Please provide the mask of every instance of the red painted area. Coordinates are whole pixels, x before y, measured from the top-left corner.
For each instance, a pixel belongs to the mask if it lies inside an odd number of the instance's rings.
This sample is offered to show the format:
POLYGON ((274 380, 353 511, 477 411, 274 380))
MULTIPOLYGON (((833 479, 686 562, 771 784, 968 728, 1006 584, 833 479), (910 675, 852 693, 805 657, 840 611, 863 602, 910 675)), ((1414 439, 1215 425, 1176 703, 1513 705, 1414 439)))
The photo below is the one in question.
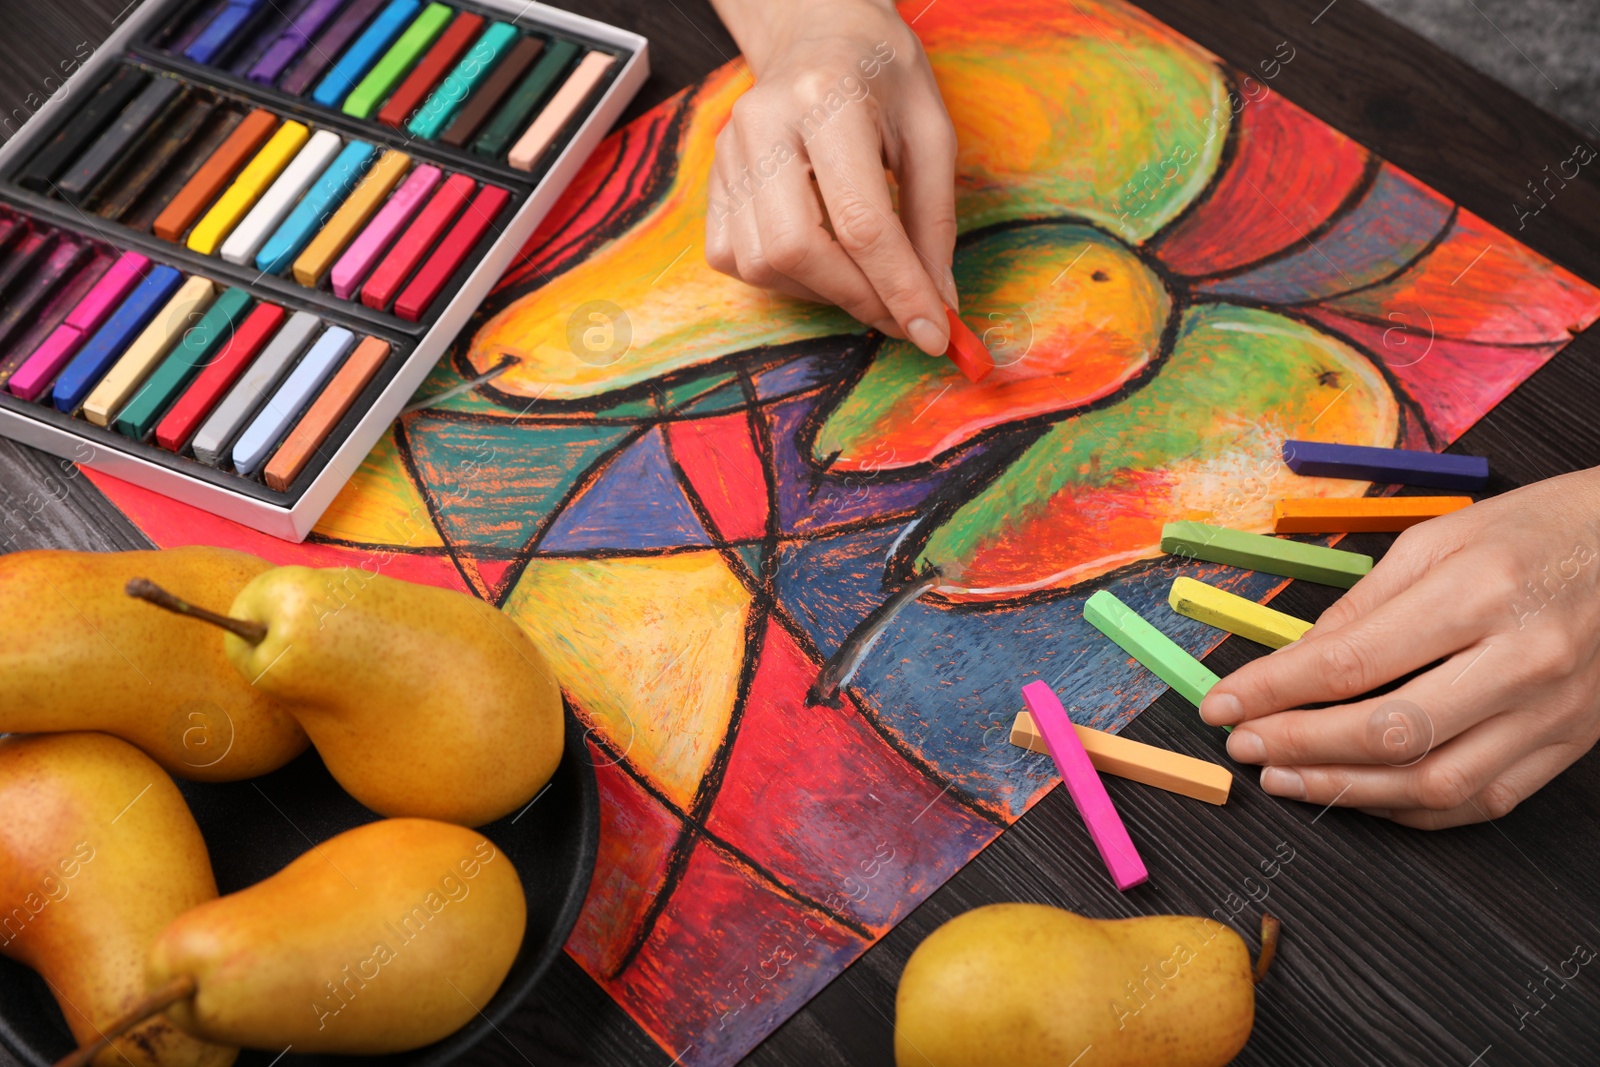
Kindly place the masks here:
POLYGON ((1160 237, 1154 246, 1163 262, 1176 273, 1192 276, 1208 275, 1243 267, 1302 240, 1344 202, 1360 181, 1369 156, 1365 149, 1272 91, 1246 104, 1236 120, 1240 124, 1236 157, 1219 178, 1210 196, 1160 237))
POLYGON ((672 849, 683 827, 679 816, 649 794, 616 763, 616 758, 589 742, 586 746, 588 757, 595 767, 601 803, 601 832, 596 868, 581 915, 565 949, 597 982, 607 979, 620 963, 641 921, 653 903, 666 872, 672 849))
POLYGON ((706 508, 722 538, 731 542, 764 537, 768 518, 768 495, 764 470, 751 438, 748 416, 742 411, 722 416, 668 424, 667 432, 672 453, 706 508))
POLYGON ((820 668, 778 623, 770 622, 722 789, 706 826, 788 884, 876 931, 885 931, 997 833, 996 828, 950 798, 943 784, 921 773, 877 734, 847 698, 840 709, 806 705, 805 696, 820 668))

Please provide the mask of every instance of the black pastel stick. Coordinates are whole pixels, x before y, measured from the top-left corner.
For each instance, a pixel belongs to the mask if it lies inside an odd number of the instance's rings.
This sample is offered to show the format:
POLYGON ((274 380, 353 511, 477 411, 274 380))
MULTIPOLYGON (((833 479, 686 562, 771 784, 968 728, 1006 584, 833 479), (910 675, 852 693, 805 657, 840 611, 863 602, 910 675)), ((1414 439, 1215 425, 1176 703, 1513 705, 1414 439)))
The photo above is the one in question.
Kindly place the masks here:
POLYGON ((177 105, 169 123, 153 131, 137 152, 129 155, 101 185, 97 191, 95 212, 103 217, 117 219, 168 169, 212 116, 217 106, 215 100, 188 96, 186 92, 186 98, 177 105))
POLYGON ((170 165, 158 173, 150 186, 133 206, 118 218, 119 222, 142 232, 149 232, 155 221, 170 202, 232 133, 244 117, 244 112, 226 105, 219 105, 199 132, 182 145, 170 165))
POLYGON ((57 287, 71 278, 90 256, 91 247, 81 241, 64 239, 56 243, 55 248, 7 299, 0 311, 0 352, 4 349, 24 325, 32 321, 36 312, 57 287))
POLYGON ((33 157, 18 178, 19 184, 35 192, 48 193, 57 176, 123 109, 126 104, 143 88, 148 76, 136 68, 123 66, 92 96, 82 109, 66 119, 62 127, 33 157))
POLYGON ((159 76, 152 79, 122 111, 111 125, 74 161, 57 181, 57 189, 66 200, 75 205, 81 204, 104 176, 154 128, 161 124, 169 109, 184 91, 182 84, 173 78, 159 76))

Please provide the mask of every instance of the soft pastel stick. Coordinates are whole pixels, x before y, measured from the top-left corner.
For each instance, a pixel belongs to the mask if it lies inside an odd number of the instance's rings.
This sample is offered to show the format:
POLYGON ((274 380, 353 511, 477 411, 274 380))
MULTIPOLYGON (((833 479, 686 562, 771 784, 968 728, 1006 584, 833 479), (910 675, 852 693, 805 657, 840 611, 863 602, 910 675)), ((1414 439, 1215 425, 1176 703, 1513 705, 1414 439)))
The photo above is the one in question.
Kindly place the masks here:
POLYGON ((485 20, 480 16, 464 11, 458 13, 428 51, 389 97, 378 113, 378 122, 400 129, 411 118, 426 98, 441 81, 477 36, 485 20))
MULTIPOLYGON (((32 313, 12 344, 0 352, 0 382, 8 385, 18 371, 36 355, 42 354, 57 367, 64 366, 81 345, 85 335, 74 328, 64 326, 71 310, 84 300, 117 260, 117 253, 105 246, 90 243, 88 261, 52 293, 47 300, 32 313)), ((24 390, 29 400, 38 400, 47 390, 52 378, 43 375, 24 390)))
POLYGON ((525 128, 539 104, 581 51, 580 46, 570 41, 556 40, 550 43, 543 56, 512 92, 505 104, 496 112, 472 146, 475 153, 492 158, 498 158, 525 128))
POLYGON ((99 381, 83 403, 83 414, 90 422, 100 426, 110 425, 112 413, 119 410, 161 360, 196 322, 215 294, 215 286, 210 280, 196 275, 189 278, 160 310, 99 381))
POLYGON ((276 305, 263 303, 255 306, 226 340, 222 347, 161 419, 155 430, 156 444, 169 451, 179 452, 226 391, 234 384, 281 326, 286 317, 285 309, 276 305))
POLYGON ((1444 454, 1425 451, 1335 444, 1286 439, 1281 447, 1285 463, 1296 473, 1307 476, 1340 478, 1441 489, 1475 491, 1486 487, 1489 476, 1489 465, 1486 457, 1444 454))
POLYGON ((25 330, 26 324, 33 321, 39 308, 46 303, 51 293, 77 270, 89 256, 89 246, 82 241, 64 237, 57 241, 39 266, 29 272, 20 285, 0 305, 0 352, 25 330))
POLYGON ((1279 500, 1274 507, 1274 533, 1398 532, 1418 523, 1467 507, 1474 502, 1469 496, 1408 496, 1404 497, 1367 497, 1344 499, 1309 498, 1279 500))
POLYGON ((314 344, 241 435, 232 450, 233 465, 239 473, 249 476, 256 472, 333 374, 355 342, 354 333, 342 327, 330 326, 314 344))
POLYGON ((236 287, 227 289, 213 302, 196 324, 182 331, 178 345, 154 370, 115 417, 112 427, 122 434, 140 441, 151 431, 159 417, 195 376, 226 344, 252 302, 249 292, 236 287))
POLYGON ((1189 521, 1164 524, 1160 545, 1163 551, 1186 557, 1349 589, 1373 567, 1373 559, 1366 555, 1189 521))
POLYGON ((1188 577, 1177 577, 1169 591, 1169 605, 1175 612, 1276 649, 1296 641, 1312 628, 1313 624, 1188 577))
POLYGON ((1048 683, 1037 680, 1023 687, 1022 693, 1035 723, 1094 842, 1118 889, 1124 891, 1148 881, 1148 872, 1066 712, 1048 683))
POLYGON ((279 90, 299 96, 332 64, 333 60, 365 26, 373 14, 383 7, 385 0, 350 0, 333 23, 327 27, 303 53, 278 83, 279 90))
POLYGON ((1084 618, 1187 700, 1198 706, 1206 693, 1220 678, 1108 591, 1100 590, 1089 597, 1084 606, 1084 618))
POLYGON ((20 238, 6 255, 0 268, 0 295, 4 295, 21 280, 31 275, 46 257, 56 242, 56 233, 46 229, 34 229, 30 227, 23 232, 20 238))
POLYGON ((304 51, 311 38, 340 10, 343 0, 313 0, 301 12, 293 17, 277 39, 266 48, 247 73, 248 79, 263 84, 273 84, 291 62, 304 51))
POLYGON ((69 166, 56 182, 56 189, 63 198, 73 205, 81 205, 112 167, 128 155, 138 141, 156 125, 167 110, 184 92, 182 84, 174 78, 157 76, 152 79, 105 130, 69 166))
POLYGON ((251 160, 229 187, 191 231, 186 245, 191 249, 206 255, 214 254, 269 186, 297 155, 310 136, 308 128, 299 122, 285 121, 251 160))
POLYGON ((277 274, 286 269, 326 224, 360 180, 376 153, 375 147, 365 142, 352 140, 345 146, 277 228, 256 256, 255 265, 261 271, 277 274))
POLYGON ((412 133, 430 139, 437 137, 479 83, 485 79, 519 35, 515 25, 496 21, 489 27, 439 86, 432 93, 423 107, 405 127, 412 133))
POLYGON ((321 320, 311 312, 297 311, 272 337, 266 347, 208 416, 192 439, 193 454, 201 462, 213 467, 222 464, 229 446, 287 374, 321 328, 321 320))
POLYGON ((393 150, 386 150, 350 193, 344 202, 294 261, 292 274, 301 285, 316 287, 339 255, 378 210, 412 164, 409 155, 393 150))
POLYGON ((346 97, 341 110, 357 118, 368 118, 388 96, 395 85, 418 60, 421 55, 451 20, 453 9, 442 3, 430 3, 346 97))
POLYGON ((221 255, 227 261, 242 265, 249 263, 292 209, 296 202, 327 168, 343 145, 340 138, 329 130, 320 130, 310 138, 233 230, 221 246, 221 255))
POLYGON ((390 246, 427 199, 443 177, 438 167, 426 163, 414 169, 337 262, 332 270, 332 286, 336 296, 342 299, 350 299, 379 258, 390 246))
POLYGON ((202 64, 213 64, 255 14, 262 0, 231 0, 205 27, 201 32, 183 51, 184 56, 194 62, 202 64))
POLYGON ((366 337, 356 348, 273 455, 264 472, 264 479, 268 487, 281 492, 286 491, 376 374, 389 354, 390 344, 375 337, 366 337))
POLYGON ((394 313, 409 321, 419 321, 426 311, 492 225, 510 198, 508 190, 492 185, 484 185, 460 218, 434 251, 423 262, 415 276, 395 301, 394 313))
POLYGON ((234 75, 246 76, 269 46, 273 45, 308 5, 309 0, 271 0, 258 18, 250 20, 218 63, 221 68, 234 75))
POLYGON ((202 133, 218 115, 218 102, 193 93, 174 106, 174 118, 167 126, 138 147, 136 156, 118 168, 114 178, 104 181, 95 191, 94 211, 102 217, 123 221, 134 228, 138 228, 132 220, 123 218, 129 209, 166 176, 184 166, 193 144, 204 139, 202 133))
POLYGON ((378 265, 362 287, 361 296, 363 304, 378 310, 385 310, 418 263, 423 259, 464 206, 476 187, 475 181, 466 175, 454 174, 444 182, 378 265))
MULTIPOLYGON (((1073 730, 1086 751, 1095 770, 1216 805, 1224 805, 1231 791, 1232 774, 1221 765, 1073 723, 1073 730)), ((1049 750, 1029 711, 1020 711, 1014 721, 1009 737, 1010 744, 1048 756, 1049 750)))
POLYGON ((332 67, 312 93, 314 102, 327 107, 337 107, 415 17, 421 7, 421 0, 390 0, 390 2, 332 67))
POLYGON ((182 284, 182 274, 171 266, 157 265, 105 320, 56 379, 51 400, 58 409, 67 412, 74 411, 138 333, 144 329, 182 284))
POLYGON ((152 225, 153 232, 164 240, 177 242, 193 222, 216 198, 246 163, 255 156, 277 125, 277 118, 267 110, 257 109, 245 116, 216 150, 205 161, 160 213, 152 225))
POLYGON ((615 57, 604 52, 590 51, 510 150, 509 162, 512 167, 525 171, 531 171, 564 130, 581 111, 585 103, 615 63, 615 57))
POLYGON ((542 38, 520 35, 503 58, 460 107, 440 137, 441 143, 463 149, 497 110, 543 52, 544 44, 542 38))
POLYGON ((978 382, 994 369, 992 356, 979 338, 964 322, 954 310, 947 307, 946 311, 949 330, 949 341, 946 356, 969 381, 978 382))
POLYGON ((194 14, 185 21, 168 28, 171 38, 163 42, 164 49, 170 53, 182 54, 199 36, 216 16, 227 6, 228 0, 215 0, 198 8, 194 14))
POLYGON ((23 187, 42 194, 50 193, 56 178, 81 151, 100 134, 144 87, 149 76, 137 67, 126 65, 117 67, 115 72, 49 141, 33 153, 16 180, 23 187))

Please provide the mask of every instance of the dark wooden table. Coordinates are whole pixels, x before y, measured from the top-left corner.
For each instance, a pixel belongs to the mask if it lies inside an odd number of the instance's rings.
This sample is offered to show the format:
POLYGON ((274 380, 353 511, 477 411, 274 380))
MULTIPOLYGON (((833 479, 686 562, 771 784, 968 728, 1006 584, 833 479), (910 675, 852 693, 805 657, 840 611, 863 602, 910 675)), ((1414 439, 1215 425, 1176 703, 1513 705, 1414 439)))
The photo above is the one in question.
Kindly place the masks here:
MULTIPOLYGON (((1238 1062, 1252 1064, 1582 1064, 1600 1059, 1600 970, 1585 969, 1563 987, 1543 979, 1580 947, 1600 952, 1600 761, 1592 755, 1495 824, 1427 835, 1354 814, 1268 799, 1245 778, 1222 810, 1110 779, 1108 787, 1159 877, 1138 895, 1141 911, 1207 914, 1253 894, 1284 921, 1286 938, 1272 976, 1260 990, 1255 1034, 1238 1062), (1282 846, 1295 857, 1267 880, 1259 866, 1282 846)), ((1297 52, 1272 87, 1476 213, 1591 281, 1600 283, 1600 181, 1587 169, 1519 232, 1512 204, 1544 167, 1568 158, 1581 135, 1354 0, 1139 0, 1149 11, 1241 68, 1252 69, 1286 40, 1297 52)), ((1057 789, 755 1051, 748 1062, 776 1067, 891 1063, 894 988, 907 956, 933 928, 961 911, 994 901, 1045 901, 1099 917, 1131 916, 1136 909, 1111 888, 1069 798, 1057 789)), ((1491 458, 1495 492, 1600 462, 1600 330, 1589 330, 1467 435, 1460 448, 1491 458)), ((533 1001, 469 1059, 474 1064, 668 1064, 663 1055, 573 962, 564 959, 533 1001)), ((82 479, 59 481, 56 460, 0 440, 0 534, 6 551, 41 546, 105 549, 144 547, 143 538, 82 479)), ((4 0, 0 57, 0 131, 14 129, 60 60, 103 39, 126 0, 80 0, 70 5, 4 0)), ((629 117, 717 67, 737 51, 704 0, 556 0, 650 36, 655 73, 629 117)), ((1128 737, 1225 760, 1222 742, 1180 699, 1168 695, 1134 722, 1128 737)), ((1279 606, 1312 618, 1331 600, 1327 590, 1295 584, 1279 606)), ((1250 653, 1228 641, 1209 660, 1220 673, 1238 666, 1250 653)), ((1252 899, 1237 921, 1249 938, 1261 908, 1252 899)), ((1356 538, 1361 551, 1382 552, 1383 537, 1356 538)))

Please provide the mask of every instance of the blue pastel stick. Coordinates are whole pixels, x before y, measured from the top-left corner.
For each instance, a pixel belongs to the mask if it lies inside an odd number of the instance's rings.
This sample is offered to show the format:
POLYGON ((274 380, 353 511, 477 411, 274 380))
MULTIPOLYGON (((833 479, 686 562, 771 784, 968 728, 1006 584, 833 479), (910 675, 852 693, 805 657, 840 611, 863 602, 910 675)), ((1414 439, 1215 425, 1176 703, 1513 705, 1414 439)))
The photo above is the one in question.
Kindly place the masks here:
POLYGON ((1286 439, 1282 447, 1284 461, 1297 474, 1434 488, 1472 491, 1484 489, 1488 481, 1489 465, 1486 457, 1443 454, 1425 451, 1333 444, 1286 439))
POLYGON ((343 149, 263 247, 256 257, 256 266, 261 271, 276 274, 287 268, 321 230, 362 178, 376 153, 373 145, 352 140, 343 149))
POLYGON ((104 375, 177 290, 183 279, 179 271, 169 266, 156 266, 96 332, 61 373, 53 387, 52 400, 58 410, 69 412, 75 410, 104 375))
POLYGON ((233 448, 232 456, 234 467, 240 474, 248 476, 255 474, 333 374, 355 343, 355 336, 350 330, 340 327, 329 327, 315 343, 242 434, 233 448))
POLYGON ((211 64, 255 13, 262 0, 234 0, 219 12, 184 51, 185 57, 197 63, 211 64))
POLYGON ((337 107, 420 11, 423 0, 393 0, 339 59, 312 93, 315 102, 328 107, 337 107))

